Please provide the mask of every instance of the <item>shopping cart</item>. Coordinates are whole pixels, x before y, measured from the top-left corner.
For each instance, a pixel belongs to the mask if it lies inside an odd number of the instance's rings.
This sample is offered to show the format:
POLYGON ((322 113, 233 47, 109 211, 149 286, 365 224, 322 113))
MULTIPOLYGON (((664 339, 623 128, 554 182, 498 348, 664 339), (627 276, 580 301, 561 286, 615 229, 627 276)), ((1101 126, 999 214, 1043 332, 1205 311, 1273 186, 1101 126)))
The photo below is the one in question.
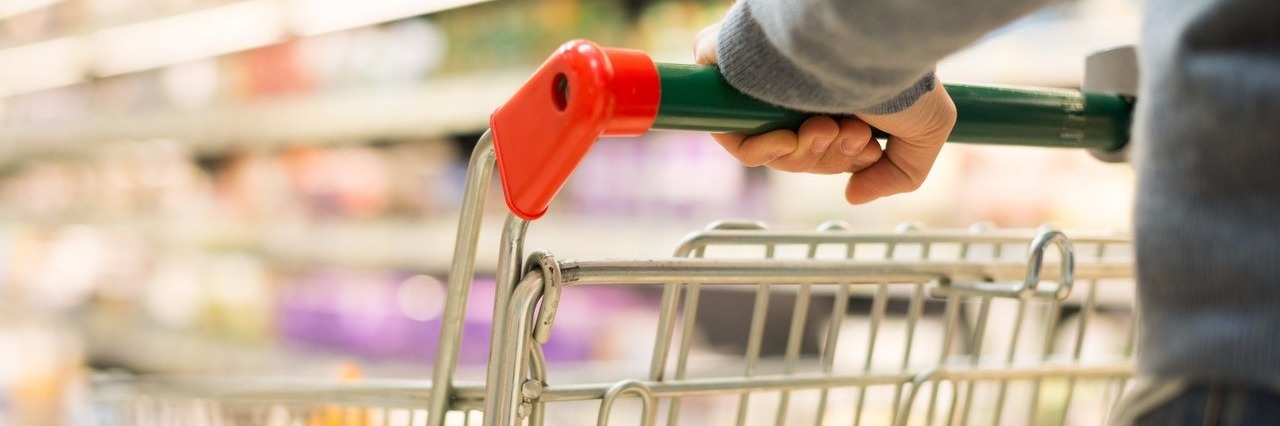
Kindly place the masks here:
MULTIPOLYGON (((432 382, 363 380, 351 383, 221 379, 132 379, 100 384, 98 419, 104 424, 427 425, 460 424, 643 424, 1099 424, 1127 385, 1137 319, 1132 304, 1132 249, 1126 234, 1067 234, 1057 229, 1005 230, 979 225, 967 230, 930 231, 910 224, 885 233, 858 232, 834 221, 811 231, 775 231, 755 222, 718 222, 686 238, 668 259, 558 259, 546 251, 525 254, 525 234, 531 221, 541 217, 575 166, 598 136, 639 135, 653 128, 755 132, 798 125, 805 115, 758 102, 731 89, 714 68, 657 64, 640 52, 599 48, 588 41, 566 43, 497 113, 471 156, 432 382), (554 322, 562 295, 587 288, 624 285, 661 292, 648 371, 564 372, 546 362, 542 346, 555 340, 554 322), (486 378, 482 384, 454 381, 465 310, 471 290, 484 197, 496 164, 510 211, 502 230, 486 378), (751 300, 749 309, 727 310, 741 319, 741 353, 731 356, 701 348, 697 324, 717 301, 746 294, 751 300), (782 356, 762 356, 767 324, 782 297, 788 324, 782 356), (806 341, 819 349, 816 355, 801 354, 806 341)), ((1127 140, 1131 99, 1112 94, 947 85, 960 113, 953 141, 1088 148, 1104 152, 1120 150, 1127 140)))

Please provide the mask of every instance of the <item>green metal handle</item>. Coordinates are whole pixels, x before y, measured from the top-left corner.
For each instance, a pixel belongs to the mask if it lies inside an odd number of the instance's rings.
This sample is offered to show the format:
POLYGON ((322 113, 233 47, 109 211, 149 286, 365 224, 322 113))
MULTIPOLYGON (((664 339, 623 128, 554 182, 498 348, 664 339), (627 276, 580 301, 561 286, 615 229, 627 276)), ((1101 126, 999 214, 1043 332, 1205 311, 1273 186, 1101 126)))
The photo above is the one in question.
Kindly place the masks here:
MULTIPOLYGON (((1074 90, 945 84, 945 88, 957 107, 957 123, 949 138, 951 142, 1032 146, 1084 148, 1107 151, 1120 150, 1128 143, 1133 100, 1115 94, 1084 92, 1074 90)), ((795 129, 812 114, 791 110, 752 98, 731 87, 715 66, 676 64, 658 64, 662 95, 654 128, 756 134, 778 129, 795 129)))

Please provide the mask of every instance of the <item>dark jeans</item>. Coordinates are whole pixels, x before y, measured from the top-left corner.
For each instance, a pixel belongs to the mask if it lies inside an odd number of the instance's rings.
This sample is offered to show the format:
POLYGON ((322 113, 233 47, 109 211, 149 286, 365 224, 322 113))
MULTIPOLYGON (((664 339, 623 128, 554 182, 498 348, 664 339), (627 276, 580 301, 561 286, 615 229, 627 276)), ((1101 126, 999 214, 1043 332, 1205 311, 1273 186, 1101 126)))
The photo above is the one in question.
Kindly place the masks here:
POLYGON ((1211 384, 1194 384, 1177 396, 1139 416, 1133 426, 1231 426, 1280 425, 1280 395, 1270 390, 1231 385, 1211 384))

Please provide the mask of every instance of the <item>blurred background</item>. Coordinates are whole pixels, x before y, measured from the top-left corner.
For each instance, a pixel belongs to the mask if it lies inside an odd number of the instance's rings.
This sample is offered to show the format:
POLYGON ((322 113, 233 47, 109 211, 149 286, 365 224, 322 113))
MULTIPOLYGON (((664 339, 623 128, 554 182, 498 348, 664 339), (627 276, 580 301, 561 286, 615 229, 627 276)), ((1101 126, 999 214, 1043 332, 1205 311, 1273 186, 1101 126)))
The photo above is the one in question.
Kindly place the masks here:
MULTIPOLYGON (((704 0, 5 0, 0 1, 0 425, 83 424, 90 415, 84 403, 89 378, 104 374, 278 374, 313 377, 429 378, 467 156, 491 113, 558 44, 575 37, 644 50, 665 62, 689 62, 694 33, 721 17, 730 2, 704 0)), ((684 234, 723 217, 761 219, 776 228, 810 228, 827 219, 847 220, 856 229, 887 229, 906 221, 951 228, 985 220, 1007 228, 1053 223, 1068 229, 1127 229, 1132 177, 1129 166, 1101 164, 1084 153, 1041 149, 949 146, 921 191, 854 208, 843 203, 844 176, 787 175, 739 166, 703 133, 655 132, 640 139, 601 140, 578 169, 546 219, 530 228, 530 248, 548 248, 560 256, 668 256, 684 234)), ((1136 40, 1138 3, 1131 0, 1088 0, 1055 7, 1014 23, 940 64, 939 75, 949 81, 1075 87, 1081 80, 1084 54, 1136 40)), ((584 309, 562 308, 556 346, 546 354, 557 363, 647 363, 647 349, 634 349, 616 333, 655 314, 653 296, 611 289, 567 302, 606 306, 613 314, 583 321, 584 309)), ((502 202, 491 201, 479 254, 477 296, 472 298, 462 359, 464 373, 483 365, 491 300, 484 297, 495 267, 502 202)))

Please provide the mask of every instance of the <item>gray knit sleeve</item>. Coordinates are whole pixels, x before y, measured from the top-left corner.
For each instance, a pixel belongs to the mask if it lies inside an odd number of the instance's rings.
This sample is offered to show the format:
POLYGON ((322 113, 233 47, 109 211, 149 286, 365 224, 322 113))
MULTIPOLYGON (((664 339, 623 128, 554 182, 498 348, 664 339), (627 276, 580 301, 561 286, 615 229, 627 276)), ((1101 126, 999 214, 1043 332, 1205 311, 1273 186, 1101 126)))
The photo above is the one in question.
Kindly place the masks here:
POLYGON ((939 59, 975 41, 990 30, 1043 6, 1047 0, 739 0, 723 20, 718 41, 718 60, 727 80, 739 90, 762 100, 800 110, 836 114, 859 113, 892 113, 907 108, 934 86, 933 69, 939 59))

